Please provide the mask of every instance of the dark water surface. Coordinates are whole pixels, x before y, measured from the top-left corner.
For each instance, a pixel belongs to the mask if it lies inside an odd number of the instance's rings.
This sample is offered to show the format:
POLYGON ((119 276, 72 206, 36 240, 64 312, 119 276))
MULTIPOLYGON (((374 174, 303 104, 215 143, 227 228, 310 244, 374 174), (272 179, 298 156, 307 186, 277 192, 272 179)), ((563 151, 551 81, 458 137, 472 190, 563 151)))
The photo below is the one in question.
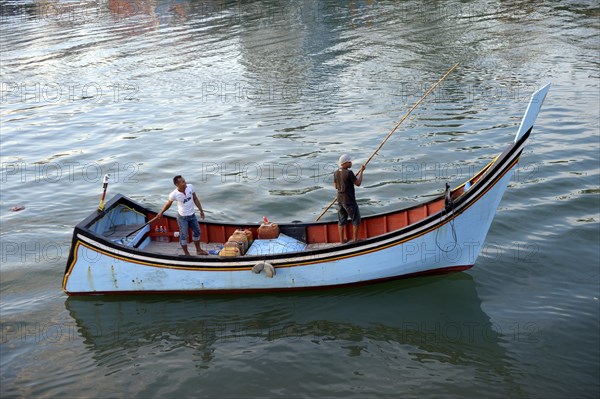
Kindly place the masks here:
POLYGON ((90 397, 498 397, 551 398, 600 396, 599 299, 600 186, 599 175, 600 5, 596 2, 423 2, 139 1, 1 1, 1 286, 1 397, 90 397), (422 93, 458 61, 461 65, 404 123, 369 164, 362 187, 356 191, 364 215, 411 205, 441 191, 446 181, 456 185, 485 165, 511 141, 532 92, 549 81, 553 85, 474 269, 450 276, 404 280, 362 288, 291 294, 194 297, 67 298, 60 289, 73 227, 98 205, 103 174, 112 174, 109 196, 120 192, 158 210, 165 201, 173 174, 182 174, 197 187, 209 220, 260 221, 264 214, 274 221, 313 220, 333 197, 331 173, 340 152, 352 153, 360 166, 422 93))

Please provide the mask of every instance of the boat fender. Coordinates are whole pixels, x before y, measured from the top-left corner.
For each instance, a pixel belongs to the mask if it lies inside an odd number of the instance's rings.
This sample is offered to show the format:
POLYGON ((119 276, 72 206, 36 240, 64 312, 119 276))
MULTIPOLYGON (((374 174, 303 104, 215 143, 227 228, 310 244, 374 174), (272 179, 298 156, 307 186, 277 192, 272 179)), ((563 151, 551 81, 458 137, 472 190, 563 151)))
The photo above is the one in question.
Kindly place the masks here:
POLYGON ((267 262, 264 262, 264 269, 266 277, 272 278, 277 274, 273 265, 267 262))
POLYGON ((252 271, 253 273, 258 274, 264 269, 265 262, 261 261, 262 262, 259 262, 253 266, 252 271))

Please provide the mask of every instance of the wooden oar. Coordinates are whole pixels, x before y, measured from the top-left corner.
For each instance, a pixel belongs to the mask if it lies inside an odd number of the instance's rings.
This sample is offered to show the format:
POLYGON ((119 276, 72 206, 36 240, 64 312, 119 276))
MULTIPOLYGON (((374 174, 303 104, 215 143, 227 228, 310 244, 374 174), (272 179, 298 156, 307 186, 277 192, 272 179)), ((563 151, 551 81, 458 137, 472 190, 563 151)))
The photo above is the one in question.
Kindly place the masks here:
MULTIPOLYGON (((456 63, 453 67, 448 70, 437 82, 426 91, 423 95, 409 110, 396 125, 385 138, 373 153, 367 160, 364 164, 366 166, 382 147, 389 138, 397 129, 400 125, 425 98, 456 68, 460 63, 456 63)), ((315 221, 319 221, 320 219, 335 202, 336 202, 337 198, 334 198, 331 202, 323 211, 318 217, 315 221)))
POLYGON ((147 222, 143 225, 130 233, 124 238, 126 238, 130 237, 132 235, 145 227, 149 224, 156 220, 158 217, 158 215, 152 219, 151 220, 147 222))

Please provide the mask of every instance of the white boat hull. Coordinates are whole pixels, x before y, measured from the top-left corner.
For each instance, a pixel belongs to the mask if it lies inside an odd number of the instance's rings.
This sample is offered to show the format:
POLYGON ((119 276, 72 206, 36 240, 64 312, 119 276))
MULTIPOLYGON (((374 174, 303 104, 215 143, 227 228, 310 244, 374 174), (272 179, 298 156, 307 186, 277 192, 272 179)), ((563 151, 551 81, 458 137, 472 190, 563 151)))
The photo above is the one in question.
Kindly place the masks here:
POLYGON ((68 293, 118 293, 222 291, 263 291, 312 288, 355 284, 414 275, 467 269, 473 266, 480 252, 499 203, 512 175, 511 169, 479 200, 458 216, 439 227, 409 241, 384 243, 385 248, 371 251, 368 245, 358 254, 350 256, 343 249, 336 254, 340 258, 333 261, 319 261, 318 256, 298 256, 291 261, 309 262, 298 266, 276 267, 276 275, 269 279, 264 273, 256 274, 251 271, 251 265, 238 262, 240 267, 232 270, 185 266, 190 262, 182 260, 180 265, 160 265, 143 256, 135 261, 130 260, 111 250, 101 251, 102 244, 82 236, 76 252, 76 266, 72 270, 65 288, 68 293), (456 242, 453 237, 452 228, 455 232, 456 242))

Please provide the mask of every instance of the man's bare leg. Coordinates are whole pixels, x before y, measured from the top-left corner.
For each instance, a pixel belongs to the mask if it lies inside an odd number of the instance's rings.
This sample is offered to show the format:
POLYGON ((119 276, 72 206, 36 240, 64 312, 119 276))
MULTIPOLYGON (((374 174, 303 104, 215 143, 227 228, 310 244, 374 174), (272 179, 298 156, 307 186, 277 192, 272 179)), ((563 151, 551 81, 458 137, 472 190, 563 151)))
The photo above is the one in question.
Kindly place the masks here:
POLYGON ((358 240, 359 230, 360 225, 353 225, 353 241, 357 241, 358 240))
POLYGON ((205 251, 201 249, 200 245, 200 241, 199 240, 197 241, 193 241, 196 248, 196 251, 197 255, 207 255, 209 254, 205 251))
POLYGON ((347 242, 346 231, 345 226, 339 226, 338 224, 338 230, 340 239, 340 243, 344 243, 347 242))

